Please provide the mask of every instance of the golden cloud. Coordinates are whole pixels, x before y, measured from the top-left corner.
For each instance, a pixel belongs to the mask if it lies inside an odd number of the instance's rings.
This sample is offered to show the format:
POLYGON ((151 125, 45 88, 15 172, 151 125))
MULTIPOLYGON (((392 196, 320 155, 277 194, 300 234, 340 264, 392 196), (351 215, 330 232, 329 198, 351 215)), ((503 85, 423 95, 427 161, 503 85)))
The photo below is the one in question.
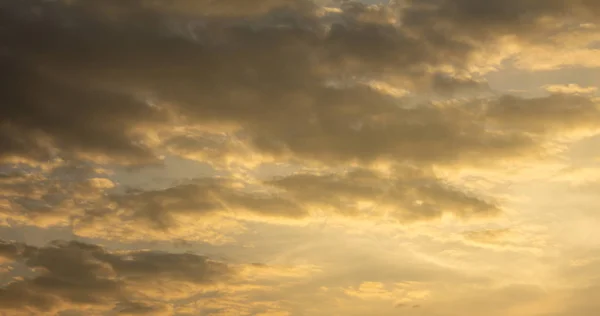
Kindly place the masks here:
MULTIPOLYGON (((0 309, 6 312, 46 314, 50 315, 64 311, 75 309, 89 313, 113 312, 127 314, 167 314, 186 307, 179 300, 196 300, 208 293, 218 302, 225 303, 228 299, 239 300, 257 312, 277 311, 275 303, 248 302, 243 296, 256 290, 261 291, 260 282, 290 279, 307 276, 307 273, 296 273, 304 268, 281 268, 264 266, 261 270, 266 273, 257 281, 248 280, 242 272, 257 269, 255 265, 231 265, 212 260, 206 257, 187 253, 171 253, 139 250, 133 251, 111 251, 97 245, 75 242, 55 241, 43 247, 36 247, 13 242, 1 241, 0 252, 3 257, 15 262, 22 262, 29 268, 39 271, 30 277, 20 278, 13 280, 0 290, 0 309), (276 271, 293 271, 282 275, 276 271), (223 292, 229 293, 225 296, 218 294, 223 292)), ((212 309, 208 301, 204 308, 212 309)), ((233 308, 237 311, 244 315, 244 309, 240 310, 233 308)), ((202 310, 194 309, 196 313, 202 310)))
MULTIPOLYGON (((364 260, 335 248, 339 260, 334 273, 307 260, 295 265, 227 264, 196 255, 142 250, 115 251, 82 242, 57 242, 42 247, 16 242, 0 242, 0 270, 11 281, 0 289, 0 308, 8 313, 53 314, 74 310, 91 315, 107 313, 162 315, 253 315, 336 314, 317 310, 322 306, 336 307, 336 312, 377 313, 373 302, 389 302, 389 315, 399 313, 393 306, 418 307, 423 314, 470 313, 505 315, 567 314, 592 315, 597 287, 576 274, 570 288, 538 284, 552 275, 540 256, 551 241, 534 239, 528 229, 532 216, 512 222, 500 217, 539 187, 535 181, 549 171, 570 166, 544 185, 560 187, 562 181, 590 187, 595 166, 577 166, 569 145, 600 133, 599 101, 593 80, 536 83, 547 95, 521 97, 498 91, 486 79, 487 73, 508 67, 525 72, 563 69, 568 66, 597 67, 599 0, 466 0, 392 1, 386 4, 366 4, 359 1, 252 0, 110 0, 16 1, 0 0, 0 222, 4 233, 23 225, 64 230, 77 236, 119 243, 181 240, 218 247, 262 229, 284 229, 291 234, 314 234, 306 224, 323 215, 340 223, 385 223, 376 247, 391 247, 383 259, 364 260), (127 190, 118 181, 122 167, 142 169, 164 163, 175 156, 213 167, 204 179, 176 179, 167 186, 127 190), (437 267, 414 278, 444 279, 437 283, 402 283, 396 260, 406 259, 391 253, 405 251, 437 267), (507 179, 526 180, 533 184, 521 193, 508 189, 507 179), (492 257, 509 265, 508 273, 489 268, 492 257), (570 301, 561 309, 543 300, 544 287, 556 302, 570 301), (273 290, 284 280, 295 280, 278 295, 273 290), (451 177, 477 169, 480 177, 451 177), (470 220, 484 218, 488 225, 473 227, 470 220), (507 170, 506 166, 529 166, 527 171, 507 170), (348 257, 366 264, 354 270, 348 257), (497 188, 503 186, 510 198, 503 199, 497 188), (521 268, 542 261, 529 272, 521 268), (384 269, 374 263, 387 260, 384 269), (493 281, 510 279, 499 285, 493 281)), ((584 258, 575 268, 597 278, 595 259, 584 258)), ((347 244, 357 235, 326 236, 347 244)), ((562 195, 551 198, 567 204, 562 195)))

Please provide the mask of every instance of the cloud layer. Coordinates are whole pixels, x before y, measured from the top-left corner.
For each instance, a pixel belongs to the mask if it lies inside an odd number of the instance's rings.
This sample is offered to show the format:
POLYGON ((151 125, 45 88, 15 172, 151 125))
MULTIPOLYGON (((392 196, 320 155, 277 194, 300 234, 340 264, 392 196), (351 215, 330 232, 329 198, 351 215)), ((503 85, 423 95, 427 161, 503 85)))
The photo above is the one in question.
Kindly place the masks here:
POLYGON ((56 241, 45 247, 36 247, 10 242, 3 242, 2 251, 4 260, 21 262, 34 271, 34 276, 27 278, 19 278, 7 284, 0 294, 0 308, 18 313, 53 313, 63 310, 88 310, 92 313, 115 308, 117 312, 125 311, 133 314, 137 311, 150 313, 154 311, 154 307, 145 303, 145 299, 161 300, 160 291, 171 291, 161 299, 167 299, 179 291, 184 295, 191 295, 205 287, 207 288, 236 273, 226 265, 197 255, 160 253, 148 251, 110 252, 99 246, 77 242, 66 242, 56 241), (122 310, 117 303, 126 305, 122 310))
POLYGON ((7 278, 0 289, 0 309, 8 314, 165 315, 362 315, 366 313, 440 315, 489 313, 500 315, 593 315, 594 301, 581 291, 598 292, 585 278, 599 275, 593 238, 582 238, 599 203, 590 194, 597 180, 597 157, 589 150, 599 143, 600 103, 597 84, 577 72, 599 68, 600 2, 595 0, 408 0, 388 1, 268 0, 103 0, 0 0, 0 238, 17 240, 0 242, 0 273, 7 278), (222 261, 173 249, 185 247, 224 255, 222 261), (75 240, 39 244, 31 240, 53 240, 52 234, 66 234, 75 240), (486 79, 509 74, 517 80, 497 85, 486 79), (504 85, 533 87, 519 93, 497 87, 504 85), (128 186, 130 178, 150 185, 128 186), (172 163, 185 170, 174 175, 172 163))
MULTIPOLYGON (((501 39, 508 34, 517 34, 517 41, 534 41, 530 37, 542 33, 554 24, 545 21, 562 18, 566 13, 596 12, 593 3, 541 2, 493 2, 495 7, 467 1, 434 1, 427 6, 411 5, 403 9, 389 7, 401 22, 374 23, 360 17, 375 13, 371 6, 343 5, 341 11, 322 16, 312 11, 295 10, 299 2, 269 2, 265 7, 287 9, 270 10, 243 19, 228 15, 215 17, 209 11, 187 8, 192 2, 175 2, 170 6, 184 8, 189 14, 181 17, 159 4, 141 1, 124 4, 117 2, 76 1, 70 4, 37 3, 35 13, 30 12, 35 0, 18 4, 4 3, 5 59, 8 71, 4 72, 6 102, 11 104, 5 129, 6 156, 45 159, 51 154, 130 159, 151 159, 160 143, 169 142, 170 126, 161 134, 165 124, 213 126, 219 132, 234 132, 253 149, 263 154, 317 160, 322 162, 385 159, 439 162, 460 159, 475 159, 479 155, 515 155, 536 144, 519 133, 508 134, 490 130, 484 125, 487 115, 470 106, 423 106, 416 108, 402 108, 407 100, 399 100, 360 82, 372 80, 387 80, 408 90, 432 88, 447 92, 458 88, 452 86, 478 87, 466 79, 441 77, 444 68, 457 73, 468 71, 474 56, 484 54, 483 43, 501 39), (444 25, 444 32, 437 29, 436 25, 444 25)), ((526 107, 535 101, 502 98, 498 101, 526 107)), ((239 5, 222 5, 235 12, 239 5)), ((582 111, 590 111, 590 103, 582 111)))

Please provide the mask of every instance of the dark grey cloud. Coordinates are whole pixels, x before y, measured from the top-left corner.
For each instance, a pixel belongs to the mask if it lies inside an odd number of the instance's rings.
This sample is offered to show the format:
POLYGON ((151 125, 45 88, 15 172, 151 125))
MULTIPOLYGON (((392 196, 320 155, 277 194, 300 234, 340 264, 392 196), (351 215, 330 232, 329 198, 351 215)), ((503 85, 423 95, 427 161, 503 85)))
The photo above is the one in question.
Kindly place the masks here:
POLYGON ((2 247, 23 248, 16 252, 11 251, 13 259, 38 272, 34 276, 14 280, 0 290, 0 310, 20 312, 27 311, 34 313, 54 313, 60 310, 83 309, 95 308, 99 311, 122 310, 126 313, 152 313, 155 309, 153 305, 161 302, 146 302, 137 300, 144 297, 142 289, 158 281, 163 282, 163 290, 168 291, 168 282, 183 282, 205 287, 225 280, 236 273, 233 269, 222 263, 214 261, 202 256, 190 254, 178 254, 148 251, 130 251, 112 252, 100 246, 73 241, 55 241, 43 247, 26 246, 3 241, 2 247))
POLYGON ((284 9, 289 9, 309 14, 315 10, 316 6, 312 1, 302 0, 225 0, 221 1, 201 0, 183 0, 165 1, 135 0, 126 2, 115 0, 100 1, 94 0, 75 0, 73 1, 67 1, 71 7, 102 14, 108 18, 126 18, 137 15, 140 10, 151 12, 156 12, 187 16, 249 16, 266 13, 273 10, 284 9))
MULTIPOLYGON (((449 213, 463 219, 497 215, 501 209, 494 201, 455 187, 428 170, 433 166, 489 166, 508 159, 537 158, 555 136, 598 129, 598 103, 589 96, 555 95, 533 99, 508 96, 416 102, 413 98, 469 96, 487 88, 471 74, 505 59, 498 51, 505 40, 516 50, 542 43, 566 25, 598 21, 600 4, 597 0, 503 1, 452 0, 404 1, 376 7, 345 1, 340 10, 324 12, 308 0, 241 1, 175 0, 72 0, 66 1, 0 0, 0 163, 31 162, 31 166, 14 165, 11 172, 0 175, 0 212, 2 220, 42 226, 71 224, 75 234, 111 239, 214 240, 222 227, 227 232, 243 230, 242 221, 297 221, 307 218, 315 208, 328 214, 356 218, 389 216, 395 222, 435 219, 449 213), (109 192, 112 184, 94 163, 138 164, 156 162, 162 154, 193 156, 201 160, 253 159, 247 152, 276 161, 333 166, 386 162, 411 164, 415 168, 395 169, 389 177, 366 169, 330 174, 301 173, 267 181, 263 192, 226 180, 201 180, 164 189, 121 193, 109 192), (402 98, 386 89, 406 90, 410 94, 402 98)), ((41 314, 69 310, 102 311, 125 314, 173 314, 168 296, 184 298, 236 274, 230 266, 197 255, 136 251, 110 251, 99 246, 73 242, 58 242, 42 248, 2 241, 0 259, 35 269, 35 276, 17 279, 0 289, 0 309, 41 314)), ((595 307, 584 302, 585 313, 595 307)), ((213 310, 231 310, 221 305, 213 310)))
MULTIPOLYGON (((427 69, 448 65, 467 69, 471 55, 479 51, 484 42, 474 42, 479 38, 474 32, 483 31, 501 37, 504 24, 522 27, 523 14, 537 18, 565 13, 562 1, 553 1, 545 5, 536 0, 525 5, 515 1, 480 4, 470 1, 432 1, 425 7, 416 3, 401 10, 401 24, 377 23, 356 17, 370 7, 347 4, 332 25, 321 17, 297 10, 283 2, 269 7, 276 8, 244 19, 229 15, 191 18, 175 15, 158 2, 111 2, 77 1, 71 5, 30 1, 21 4, 3 3, 5 56, 10 56, 11 71, 5 73, 7 103, 5 131, 5 153, 38 158, 46 158, 54 147, 63 153, 86 152, 90 154, 151 159, 153 147, 135 138, 140 128, 167 124, 169 117, 177 117, 179 125, 232 124, 254 149, 271 155, 325 161, 366 161, 378 158, 433 162, 446 162, 480 155, 494 158, 522 154, 522 148, 536 144, 525 137, 488 132, 474 120, 474 114, 426 106, 416 109, 400 109, 398 100, 367 87, 348 83, 359 78, 394 79, 410 91, 425 84, 441 91, 452 91, 453 86, 436 73, 433 80, 421 79, 431 75, 427 69), (105 19, 105 10, 127 12, 127 19, 105 19), (131 95, 149 95, 160 107, 152 107, 131 95), (28 12, 34 3, 39 6, 38 15, 28 12), (454 121, 445 118, 459 114, 454 121)), ((173 6, 185 6, 190 2, 174 2, 173 6)))
MULTIPOLYGON (((1 100, 0 147, 3 158, 24 158, 44 161, 57 156, 67 161, 149 162, 164 153, 187 156, 200 152, 200 159, 224 161, 229 154, 243 160, 248 153, 233 144, 231 135, 248 150, 278 161, 332 165, 385 161, 405 162, 422 167, 438 166, 489 165, 501 160, 537 157, 552 136, 595 127, 599 112, 590 96, 554 96, 530 99, 505 96, 443 102, 423 102, 417 105, 367 84, 379 80, 393 87, 419 93, 434 91, 447 95, 484 86, 459 72, 468 70, 472 57, 504 34, 515 34, 528 41, 532 35, 545 33, 542 17, 585 19, 578 10, 565 10, 566 1, 497 2, 447 1, 407 2, 407 6, 376 7, 346 3, 340 11, 323 16, 310 9, 300 9, 302 1, 273 1, 245 16, 233 2, 89 1, 53 2, 26 0, 20 2, 0 1, 2 51, 1 100), (207 134, 181 134, 179 130, 212 130, 207 134), (438 69, 451 65, 457 73, 441 73, 438 69), (538 23, 525 29, 520 22, 530 20, 538 23), (225 141, 213 140, 210 135, 224 135, 225 141)), ((87 178, 75 181, 57 177, 32 177, 2 185, 10 206, 2 211, 9 216, 35 219, 40 214, 60 218, 49 222, 63 224, 75 214, 86 225, 96 226, 98 219, 114 218, 116 210, 124 211, 116 221, 139 222, 154 232, 182 226, 174 215, 210 217, 232 208, 265 218, 299 219, 309 215, 302 200, 309 190, 291 187, 293 199, 243 192, 224 183, 198 183, 162 190, 106 197, 107 188, 87 178)), ((419 187, 415 194, 421 206, 407 206, 406 173, 397 174, 399 200, 389 202, 413 210, 398 216, 437 216, 447 207, 457 214, 494 213, 495 208, 432 177, 430 187, 419 187)), ((382 186, 353 188, 347 175, 336 176, 329 182, 307 175, 326 189, 345 188, 371 194, 382 186)), ((582 1, 569 4, 569 8, 587 8, 595 3, 582 1)), ((352 212, 352 208, 326 201, 342 212, 352 212)))
POLYGON ((3 158, 12 158, 19 157, 42 161, 52 159, 58 155, 70 159, 77 159, 82 153, 110 158, 115 157, 124 160, 153 160, 151 151, 141 143, 141 136, 136 139, 133 127, 154 124, 163 121, 160 111, 155 110, 133 97, 120 93, 114 93, 82 84, 64 82, 51 73, 43 74, 44 70, 32 65, 24 65, 21 60, 10 58, 2 58, 3 69, 0 80, 3 84, 0 93, 3 103, 0 114, 3 119, 0 128, 0 148, 3 158))

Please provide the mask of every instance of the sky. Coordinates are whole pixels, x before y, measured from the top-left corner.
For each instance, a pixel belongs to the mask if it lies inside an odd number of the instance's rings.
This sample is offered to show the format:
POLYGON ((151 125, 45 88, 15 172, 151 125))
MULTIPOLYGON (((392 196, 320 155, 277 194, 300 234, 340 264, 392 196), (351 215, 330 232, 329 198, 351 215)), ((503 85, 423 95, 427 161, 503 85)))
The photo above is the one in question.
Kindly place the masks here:
POLYGON ((593 316, 600 310, 600 96, 600 0, 399 0, 393 1, 255 0, 0 0, 0 315, 49 315, 364 316, 593 316))

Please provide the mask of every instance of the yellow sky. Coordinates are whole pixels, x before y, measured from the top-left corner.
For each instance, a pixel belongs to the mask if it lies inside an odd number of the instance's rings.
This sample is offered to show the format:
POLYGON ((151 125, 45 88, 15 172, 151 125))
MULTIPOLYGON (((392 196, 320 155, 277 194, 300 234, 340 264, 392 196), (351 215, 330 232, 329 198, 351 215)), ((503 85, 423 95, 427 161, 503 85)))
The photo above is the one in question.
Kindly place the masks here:
POLYGON ((317 316, 324 315, 497 316, 594 316, 600 309, 600 202, 596 194, 600 186, 600 4, 597 0, 400 0, 394 1, 230 0, 101 0, 0 0, 0 307, 0 315, 204 315, 317 316))

